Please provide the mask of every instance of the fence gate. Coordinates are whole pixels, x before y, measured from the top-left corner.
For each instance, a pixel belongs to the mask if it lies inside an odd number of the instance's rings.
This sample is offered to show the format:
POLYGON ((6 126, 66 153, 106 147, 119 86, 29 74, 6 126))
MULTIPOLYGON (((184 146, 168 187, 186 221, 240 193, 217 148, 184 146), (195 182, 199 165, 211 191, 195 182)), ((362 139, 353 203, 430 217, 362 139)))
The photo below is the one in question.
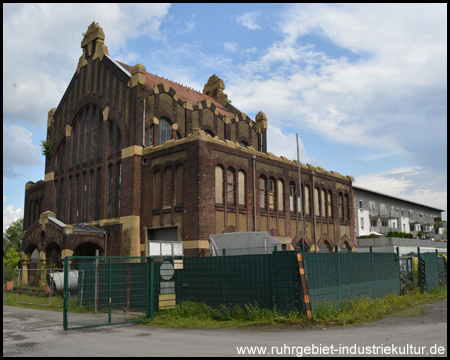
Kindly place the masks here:
POLYGON ((151 258, 139 257, 78 257, 64 257, 64 272, 53 276, 53 286, 56 291, 64 294, 63 324, 64 330, 76 329, 133 322, 138 322, 153 316, 153 262, 151 258))

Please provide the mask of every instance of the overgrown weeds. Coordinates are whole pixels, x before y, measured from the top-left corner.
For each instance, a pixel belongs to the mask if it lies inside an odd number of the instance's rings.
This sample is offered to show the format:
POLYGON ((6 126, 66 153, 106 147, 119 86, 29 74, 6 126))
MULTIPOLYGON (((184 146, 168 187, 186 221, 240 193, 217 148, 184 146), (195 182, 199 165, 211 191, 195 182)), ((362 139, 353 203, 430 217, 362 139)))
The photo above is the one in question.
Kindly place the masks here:
POLYGON ((379 298, 360 297, 340 302, 324 302, 313 304, 314 315, 312 321, 308 320, 304 312, 299 310, 283 311, 277 308, 271 309, 259 307, 257 303, 229 306, 222 305, 212 308, 205 304, 187 301, 181 303, 172 309, 156 313, 153 321, 146 321, 150 325, 173 327, 212 328, 258 325, 289 326, 335 325, 339 326, 369 322, 379 320, 392 314, 413 307, 447 299, 447 286, 428 292, 422 293, 418 287, 413 285, 400 296, 392 294, 379 298))

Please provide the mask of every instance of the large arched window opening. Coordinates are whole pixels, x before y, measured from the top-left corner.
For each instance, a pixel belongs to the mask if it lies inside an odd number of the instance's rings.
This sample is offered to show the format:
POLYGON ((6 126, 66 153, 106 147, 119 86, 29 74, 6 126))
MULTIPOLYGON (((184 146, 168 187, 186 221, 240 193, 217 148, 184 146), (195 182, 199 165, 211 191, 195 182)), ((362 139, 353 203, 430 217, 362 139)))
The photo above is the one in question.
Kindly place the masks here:
POLYGON ((235 205, 235 173, 234 169, 230 168, 227 171, 227 203, 231 205, 235 205))
POLYGON ((260 208, 265 209, 266 209, 266 178, 263 176, 262 175, 259 179, 259 192, 260 204, 260 208))
POLYGON ((215 202, 218 204, 222 204, 224 203, 223 198, 223 168, 220 166, 216 166, 215 171, 215 202))
POLYGON ((305 211, 305 215, 309 215, 311 214, 310 209, 311 211, 310 202, 310 188, 307 186, 305 186, 304 189, 304 201, 305 211))
POLYGON ((269 178, 268 185, 269 206, 270 211, 271 210, 275 210, 275 179, 273 178, 269 178))
POLYGON ((171 139, 171 126, 168 120, 167 120, 163 118, 159 120, 159 145, 161 145, 165 143, 167 141, 171 139))
POLYGON ((238 188, 239 194, 238 192, 239 205, 245 206, 246 205, 245 186, 245 174, 242 170, 238 172, 238 188))
POLYGON ((278 211, 284 211, 284 185, 282 180, 278 180, 277 183, 277 193, 278 211))

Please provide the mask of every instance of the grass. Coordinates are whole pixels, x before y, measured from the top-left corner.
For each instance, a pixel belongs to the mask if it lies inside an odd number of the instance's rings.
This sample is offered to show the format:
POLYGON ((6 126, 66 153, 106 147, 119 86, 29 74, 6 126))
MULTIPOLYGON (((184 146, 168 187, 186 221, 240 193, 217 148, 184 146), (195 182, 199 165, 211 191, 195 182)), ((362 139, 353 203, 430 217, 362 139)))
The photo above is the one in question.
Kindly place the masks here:
POLYGON ((144 321, 149 325, 156 326, 187 328, 220 328, 256 325, 285 327, 290 326, 304 327, 317 326, 339 326, 364 323, 379 320, 397 312, 414 307, 447 299, 447 285, 429 292, 422 293, 417 286, 413 285, 402 296, 390 295, 379 298, 372 299, 364 297, 342 302, 340 305, 329 303, 321 303, 316 306, 313 320, 308 320, 303 312, 292 311, 288 313, 273 309, 260 308, 255 304, 249 304, 243 308, 238 306, 228 307, 223 305, 218 308, 212 308, 203 303, 183 302, 172 309, 156 313, 153 320, 144 321))
MULTIPOLYGON (((277 309, 260 308, 256 303, 233 307, 222 305, 216 308, 210 307, 203 303, 186 301, 179 304, 174 308, 156 313, 153 320, 145 320, 144 323, 153 326, 185 328, 220 328, 249 326, 296 327, 327 326, 338 326, 364 323, 379 320, 397 312, 438 301, 447 300, 447 285, 429 292, 422 293, 414 283, 402 296, 390 295, 379 298, 372 299, 365 297, 345 301, 338 305, 331 303, 313 304, 314 314, 313 320, 308 320, 303 312, 296 311, 284 312, 277 309)), ((63 303, 62 297, 57 295, 52 298, 50 305, 47 298, 35 295, 20 295, 20 301, 34 304, 24 304, 16 302, 16 293, 3 291, 3 305, 15 306, 38 309, 57 311, 62 311, 63 303), (35 304, 44 300, 44 304, 35 304)), ((85 307, 73 307, 70 312, 91 312, 93 308, 85 307)))

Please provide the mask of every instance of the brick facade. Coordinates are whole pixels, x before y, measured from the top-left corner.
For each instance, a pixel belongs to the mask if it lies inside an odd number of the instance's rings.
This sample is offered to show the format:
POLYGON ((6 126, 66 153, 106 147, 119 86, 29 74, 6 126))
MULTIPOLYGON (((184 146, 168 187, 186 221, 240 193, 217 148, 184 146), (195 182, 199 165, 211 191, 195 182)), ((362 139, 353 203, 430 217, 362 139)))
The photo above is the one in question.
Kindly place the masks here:
POLYGON ((165 234, 185 242, 185 256, 199 256, 208 252, 207 241, 210 234, 239 231, 267 231, 282 240, 286 249, 292 249, 304 238, 308 249, 325 246, 331 249, 336 245, 343 249, 355 247, 353 190, 350 177, 301 164, 303 190, 309 186, 309 216, 304 205, 306 230, 302 231, 297 204, 297 162, 267 153, 267 119, 262 111, 253 120, 232 106, 223 92, 225 85, 217 76, 211 76, 202 93, 146 72, 144 65, 131 66, 111 60, 105 45, 103 30, 93 22, 82 42, 83 54, 80 58, 78 68, 57 108, 50 110, 48 120, 48 135, 53 143, 54 154, 45 161, 45 181, 27 185, 25 199, 23 259, 27 259, 35 248, 49 258, 49 249, 59 248, 62 256, 99 247, 103 255, 147 255, 150 237, 165 234), (39 216, 50 210, 59 222, 59 230, 48 236, 44 230, 45 246, 39 243, 40 239, 35 230, 39 216), (70 226, 84 222, 107 233, 102 240, 91 235, 76 235, 69 241, 63 239, 70 226), (319 199, 315 207, 312 198, 315 186, 319 199))

